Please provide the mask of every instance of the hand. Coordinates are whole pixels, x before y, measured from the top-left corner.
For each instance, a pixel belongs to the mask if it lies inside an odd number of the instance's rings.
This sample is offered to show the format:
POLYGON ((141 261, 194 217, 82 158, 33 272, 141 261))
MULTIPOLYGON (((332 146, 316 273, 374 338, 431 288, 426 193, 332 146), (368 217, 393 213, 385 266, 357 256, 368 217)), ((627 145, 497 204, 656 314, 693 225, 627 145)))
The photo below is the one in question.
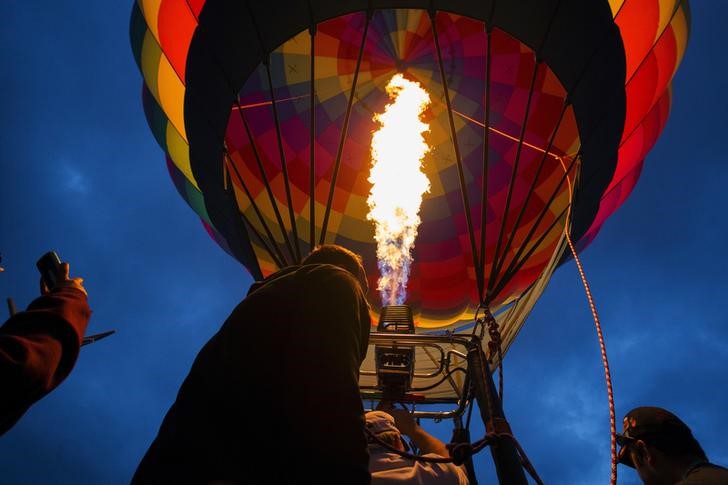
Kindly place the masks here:
POLYGON ((51 290, 58 288, 63 288, 68 287, 78 289, 86 295, 88 294, 83 285, 83 279, 79 277, 74 278, 70 278, 69 275, 70 268, 69 263, 65 262, 61 264, 56 275, 56 283, 53 288, 48 288, 42 278, 40 282, 41 292, 44 295, 48 294, 51 290))

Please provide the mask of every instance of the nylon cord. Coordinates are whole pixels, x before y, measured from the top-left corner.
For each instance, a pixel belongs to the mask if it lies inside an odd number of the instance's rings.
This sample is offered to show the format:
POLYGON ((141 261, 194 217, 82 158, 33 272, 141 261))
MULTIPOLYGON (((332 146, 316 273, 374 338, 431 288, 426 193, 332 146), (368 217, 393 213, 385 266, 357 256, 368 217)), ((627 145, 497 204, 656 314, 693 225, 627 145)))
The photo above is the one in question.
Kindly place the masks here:
MULTIPOLYGON (((594 321, 600 347, 605 376, 607 391, 610 418, 611 464, 610 485, 616 485, 617 481, 617 460, 616 437, 616 422, 612 381, 604 339, 600 321, 591 291, 581 262, 569 233, 569 224, 565 224, 564 229, 564 234, 575 262, 585 290, 586 295, 594 321)), ((570 200, 573 200, 573 186, 567 170, 562 160, 562 167, 566 173, 570 195, 570 200)), ((569 204, 569 210, 567 214, 567 220, 571 219, 571 204, 569 204)))

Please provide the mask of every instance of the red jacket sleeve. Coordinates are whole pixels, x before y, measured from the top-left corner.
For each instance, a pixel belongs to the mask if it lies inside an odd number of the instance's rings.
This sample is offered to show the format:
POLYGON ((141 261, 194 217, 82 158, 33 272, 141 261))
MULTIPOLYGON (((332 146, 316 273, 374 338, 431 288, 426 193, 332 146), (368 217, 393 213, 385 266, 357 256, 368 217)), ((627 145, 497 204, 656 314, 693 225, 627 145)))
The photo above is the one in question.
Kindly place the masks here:
POLYGON ((31 405, 53 390, 67 377, 77 360, 83 335, 91 314, 86 297, 81 291, 71 288, 60 288, 33 301, 26 311, 17 313, 0 328, 0 436, 12 427, 31 405))

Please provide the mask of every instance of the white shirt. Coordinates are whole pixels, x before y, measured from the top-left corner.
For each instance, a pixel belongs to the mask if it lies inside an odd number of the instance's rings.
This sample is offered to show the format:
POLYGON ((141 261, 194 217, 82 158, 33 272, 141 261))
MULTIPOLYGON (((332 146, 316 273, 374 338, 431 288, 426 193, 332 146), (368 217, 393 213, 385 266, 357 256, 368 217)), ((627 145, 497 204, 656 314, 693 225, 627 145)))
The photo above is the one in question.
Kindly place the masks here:
MULTIPOLYGON (((372 477, 371 485, 378 485, 408 483, 426 485, 430 484, 437 485, 469 485, 467 475, 463 468, 452 463, 437 463, 423 462, 404 458, 397 454, 388 452, 380 448, 370 448, 370 456, 369 467, 372 477)), ((425 457, 441 457, 436 454, 426 454, 425 457)))

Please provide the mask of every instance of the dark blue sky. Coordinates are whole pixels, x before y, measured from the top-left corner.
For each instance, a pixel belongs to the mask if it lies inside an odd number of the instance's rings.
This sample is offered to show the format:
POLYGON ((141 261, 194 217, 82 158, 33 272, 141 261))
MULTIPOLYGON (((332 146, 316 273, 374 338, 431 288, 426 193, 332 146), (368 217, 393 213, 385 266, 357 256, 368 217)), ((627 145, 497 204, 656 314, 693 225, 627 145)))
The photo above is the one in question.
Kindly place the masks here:
MULTIPOLYGON (((56 391, 32 408, 13 430, 0 439, 0 483, 126 483, 151 440, 200 346, 213 334, 244 293, 251 278, 207 236, 195 215, 176 193, 164 166, 163 156, 145 123, 140 100, 141 77, 134 63, 128 40, 129 1, 72 3, 39 1, 3 3, 4 28, 0 30, 3 106, 0 112, 0 246, 6 271, 0 275, 0 297, 12 296, 21 308, 37 296, 36 258, 52 247, 71 263, 72 274, 84 276, 94 312, 88 332, 117 328, 115 336, 84 349, 72 376, 56 391)), ((636 405, 660 405, 678 413, 692 428, 713 461, 728 465, 728 376, 728 314, 726 310, 728 227, 728 161, 725 154, 728 68, 725 59, 728 4, 722 0, 692 1, 692 33, 687 53, 674 82, 673 110, 663 136, 650 154, 637 189, 582 256, 604 327, 612 370, 618 418, 636 405)), ((559 268, 505 360, 505 407, 513 429, 546 483, 567 484, 606 483, 609 475, 609 423, 603 374, 595 331, 574 263, 559 268)), ((482 484, 495 481, 488 452, 476 458, 482 484)), ((621 466, 620 484, 637 483, 634 472, 621 466)), ((473 428, 473 439, 482 434, 482 428, 473 428)))

